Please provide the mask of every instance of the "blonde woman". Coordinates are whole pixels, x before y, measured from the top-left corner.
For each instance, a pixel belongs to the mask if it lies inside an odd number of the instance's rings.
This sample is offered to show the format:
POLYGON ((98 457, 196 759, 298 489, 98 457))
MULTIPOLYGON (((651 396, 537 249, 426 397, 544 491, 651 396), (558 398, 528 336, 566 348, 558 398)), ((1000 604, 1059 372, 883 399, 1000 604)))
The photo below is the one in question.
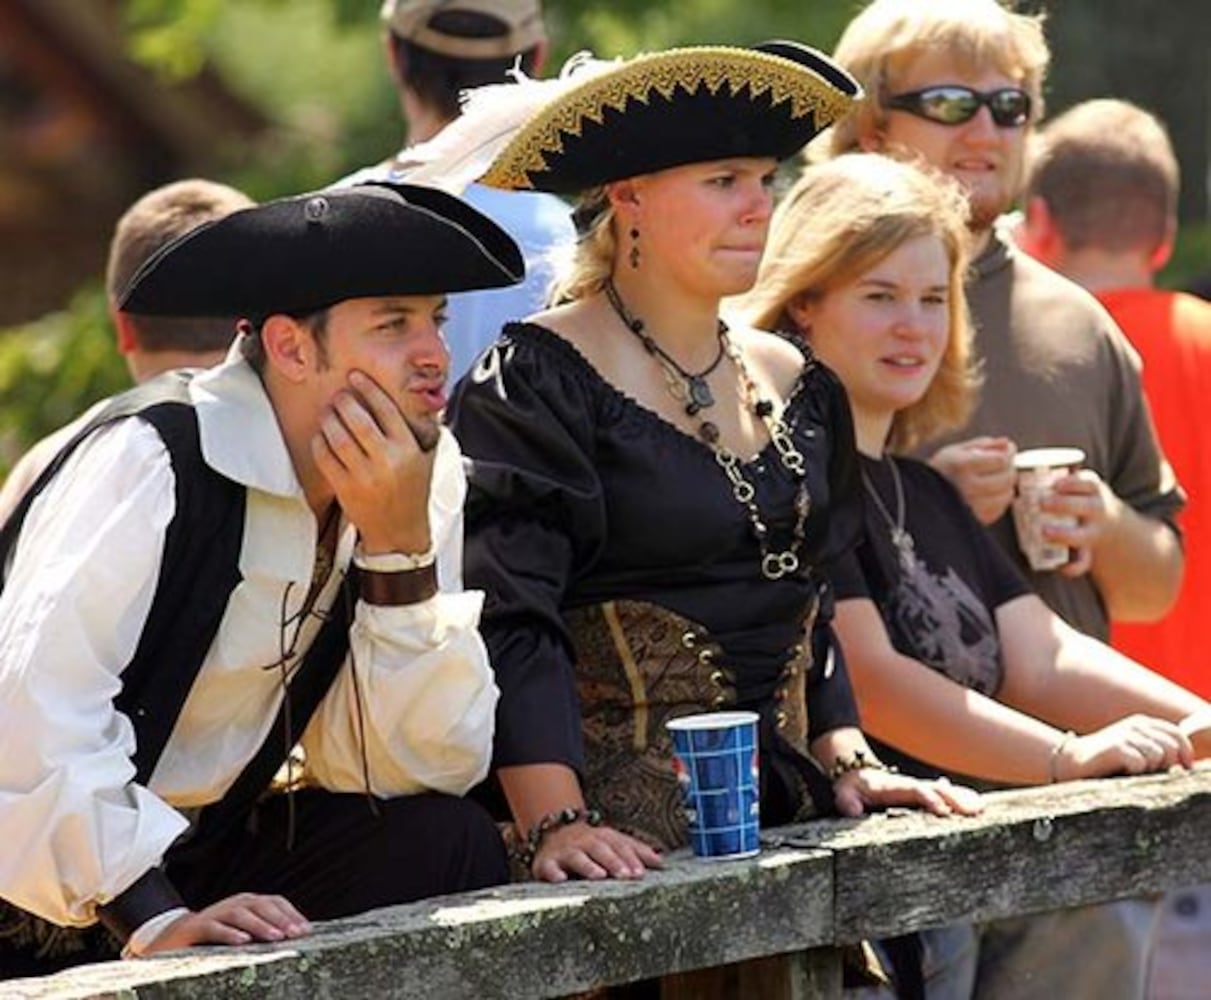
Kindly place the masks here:
POLYGON ((496 186, 581 193, 576 217, 583 235, 551 310, 509 327, 451 400, 451 424, 471 460, 466 578, 488 594, 482 628, 502 691, 495 756, 496 775, 522 842, 520 856, 540 879, 636 877, 661 862, 657 851, 687 842, 665 720, 714 707, 752 708, 761 714, 762 822, 779 823, 832 806, 850 815, 891 802, 918 805, 940 813, 978 808, 973 794, 944 782, 920 782, 885 770, 858 730, 848 679, 829 629, 831 595, 820 569, 849 549, 860 526, 856 457, 844 394, 828 370, 781 338, 720 321, 720 300, 750 287, 756 275, 772 210, 771 182, 777 164, 848 107, 854 83, 821 55, 799 46, 779 42, 759 49, 702 47, 644 56, 594 70, 526 124, 484 177, 496 186))
POLYGON ((850 397, 866 502, 861 544, 832 570, 837 602, 834 626, 846 657, 865 728, 883 756, 918 776, 961 775, 1002 783, 1037 784, 1190 765, 1196 753, 1177 722, 1208 707, 1202 700, 1069 626, 1037 597, 948 481, 924 463, 896 454, 964 420, 975 388, 962 281, 965 265, 967 202, 953 183, 875 154, 852 154, 807 170, 779 208, 757 284, 738 309, 747 322, 801 338, 840 377, 850 397))

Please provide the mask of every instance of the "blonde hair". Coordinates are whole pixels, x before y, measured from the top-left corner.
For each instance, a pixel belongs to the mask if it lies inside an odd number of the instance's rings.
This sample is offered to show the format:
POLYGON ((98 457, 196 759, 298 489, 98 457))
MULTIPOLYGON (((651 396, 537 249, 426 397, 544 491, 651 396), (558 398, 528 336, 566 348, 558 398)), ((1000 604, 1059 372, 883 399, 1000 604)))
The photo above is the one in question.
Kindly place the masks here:
POLYGON ((582 300, 601 290, 609 279, 613 269, 617 243, 615 228, 615 214, 603 186, 590 189, 579 196, 573 218, 577 225, 578 239, 569 247, 562 247, 555 251, 551 261, 555 273, 547 299, 552 306, 582 300))
POLYGON ((957 183, 933 171, 877 154, 851 154, 807 168, 776 210, 755 287, 736 302, 739 316, 755 327, 810 338, 809 331, 799 330, 787 309, 798 298, 819 299, 863 275, 901 245, 919 236, 935 236, 943 243, 949 262, 948 288, 949 338, 938 372, 922 399, 894 415, 887 445, 893 450, 907 450, 942 432, 962 425, 968 416, 978 382, 970 346, 971 334, 963 283, 968 260, 967 201, 957 183))
POLYGON ((1069 250, 1082 250, 1092 245, 1112 252, 1153 251, 1169 237, 1175 216, 1180 182, 1179 167, 1168 133, 1158 118, 1125 100, 1101 99, 1082 102, 1054 119, 1041 130, 1029 150, 1025 189, 1027 197, 1043 198, 1069 250))
POLYGON ((1032 97, 1032 120, 1040 120, 1043 110, 1042 86, 1051 56, 1043 33, 1043 17, 1015 13, 993 0, 873 0, 846 28, 834 51, 834 59, 860 81, 865 95, 829 133, 828 144, 833 156, 858 149, 861 138, 879 132, 887 115, 881 99, 896 88, 898 77, 910 63, 925 53, 942 52, 956 60, 961 68, 975 72, 994 69, 1017 81, 1032 97))

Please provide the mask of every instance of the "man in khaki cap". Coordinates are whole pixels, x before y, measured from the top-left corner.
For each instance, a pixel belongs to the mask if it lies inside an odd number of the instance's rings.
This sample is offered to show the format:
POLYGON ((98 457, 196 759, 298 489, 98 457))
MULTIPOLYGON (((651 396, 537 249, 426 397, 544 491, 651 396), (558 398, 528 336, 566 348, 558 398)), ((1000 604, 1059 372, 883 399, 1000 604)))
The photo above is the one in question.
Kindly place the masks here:
MULTIPOLYGON (((531 78, 540 73, 548 51, 541 0, 384 0, 380 16, 387 30, 386 53, 407 129, 405 149, 390 159, 355 174, 346 180, 406 180, 405 150, 433 138, 460 114, 459 97, 462 90, 505 81, 515 66, 531 78)), ((525 283, 509 288, 451 296, 444 331, 451 356, 450 375, 454 380, 466 372, 507 321, 523 318, 543 306, 552 275, 546 261, 552 246, 574 242, 575 234, 566 204, 553 195, 533 192, 504 192, 473 184, 462 197, 501 225, 521 246, 528 270, 525 283)))
POLYGON ((385 0, 381 16, 392 34, 436 53, 457 59, 476 61, 504 59, 511 63, 518 54, 532 58, 532 50, 545 46, 546 36, 540 0, 385 0), (475 18, 496 21, 475 31, 475 18), (459 17, 468 18, 461 23, 471 29, 459 32, 459 17))

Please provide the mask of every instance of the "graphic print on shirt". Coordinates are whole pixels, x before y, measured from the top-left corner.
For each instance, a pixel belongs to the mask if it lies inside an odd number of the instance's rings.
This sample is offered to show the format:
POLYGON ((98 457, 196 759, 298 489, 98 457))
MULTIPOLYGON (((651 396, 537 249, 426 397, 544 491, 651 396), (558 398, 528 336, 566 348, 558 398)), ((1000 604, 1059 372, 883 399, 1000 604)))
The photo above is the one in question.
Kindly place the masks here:
POLYGON ((881 604, 880 611, 897 647, 961 684, 982 694, 993 694, 999 688, 1002 672, 999 655, 999 642, 992 616, 981 600, 950 566, 944 575, 937 574, 911 550, 898 559, 898 577, 888 596, 881 604))

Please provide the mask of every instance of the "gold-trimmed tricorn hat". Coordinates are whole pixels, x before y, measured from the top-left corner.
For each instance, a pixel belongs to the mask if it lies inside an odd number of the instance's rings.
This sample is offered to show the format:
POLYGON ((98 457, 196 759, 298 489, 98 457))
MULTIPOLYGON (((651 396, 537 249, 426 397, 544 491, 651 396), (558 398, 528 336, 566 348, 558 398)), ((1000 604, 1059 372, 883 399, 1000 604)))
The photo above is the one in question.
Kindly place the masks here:
POLYGON ((512 285, 524 277, 524 265, 518 245, 499 225, 461 199, 440 190, 418 185, 375 182, 287 197, 236 212, 192 230, 160 249, 138 270, 119 299, 119 308, 132 313, 193 316, 214 315, 261 319, 276 312, 302 316, 347 299, 363 297, 431 295, 512 285))
POLYGON ((601 68, 600 62, 577 83, 574 68, 567 87, 533 113, 495 158, 481 180, 486 185, 507 189, 576 193, 610 182, 679 165, 741 156, 787 158, 847 112, 862 90, 855 79, 822 53, 793 41, 772 41, 750 48, 722 46, 695 46, 642 55, 601 68))

